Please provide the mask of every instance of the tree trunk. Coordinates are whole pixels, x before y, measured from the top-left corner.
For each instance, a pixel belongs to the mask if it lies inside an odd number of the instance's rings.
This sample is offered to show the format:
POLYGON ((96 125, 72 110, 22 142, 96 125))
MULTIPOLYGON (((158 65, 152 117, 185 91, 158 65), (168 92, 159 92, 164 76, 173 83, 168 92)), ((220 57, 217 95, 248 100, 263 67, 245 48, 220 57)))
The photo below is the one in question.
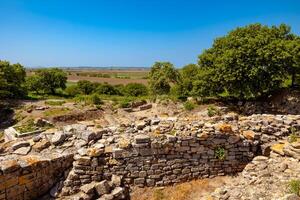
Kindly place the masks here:
POLYGON ((292 80, 291 87, 294 88, 295 84, 295 73, 292 73, 292 80))

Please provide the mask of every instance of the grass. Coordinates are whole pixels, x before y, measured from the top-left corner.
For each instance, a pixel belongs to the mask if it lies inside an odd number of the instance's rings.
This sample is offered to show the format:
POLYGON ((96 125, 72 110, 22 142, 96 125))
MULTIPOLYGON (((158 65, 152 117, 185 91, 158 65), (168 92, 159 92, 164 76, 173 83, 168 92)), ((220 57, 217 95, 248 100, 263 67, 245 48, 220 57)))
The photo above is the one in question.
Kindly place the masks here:
POLYGON ((45 104, 53 106, 60 106, 64 104, 66 102, 63 100, 49 100, 45 101, 45 104))
POLYGON ((295 195, 300 196, 300 180, 298 179, 292 179, 294 180, 290 180, 288 183, 288 187, 287 185, 288 189, 288 192, 293 194, 297 194, 295 195))
POLYGON ((193 110, 196 106, 193 102, 189 101, 186 101, 184 104, 185 111, 186 110, 190 111, 193 110))
POLYGON ((18 127, 16 127, 16 130, 20 132, 21 133, 31 132, 37 130, 37 128, 34 123, 34 120, 33 119, 29 119, 27 122, 18 127))
POLYGON ((54 116, 63 115, 69 112, 71 110, 68 108, 53 108, 51 109, 50 109, 44 112, 44 115, 50 117, 50 116, 54 116))
POLYGON ((293 127, 291 129, 291 133, 288 137, 288 140, 290 143, 297 142, 298 136, 297 130, 293 127))
POLYGON ((209 117, 216 116, 214 115, 219 115, 220 111, 218 110, 219 109, 212 105, 209 105, 207 109, 207 113, 209 117))

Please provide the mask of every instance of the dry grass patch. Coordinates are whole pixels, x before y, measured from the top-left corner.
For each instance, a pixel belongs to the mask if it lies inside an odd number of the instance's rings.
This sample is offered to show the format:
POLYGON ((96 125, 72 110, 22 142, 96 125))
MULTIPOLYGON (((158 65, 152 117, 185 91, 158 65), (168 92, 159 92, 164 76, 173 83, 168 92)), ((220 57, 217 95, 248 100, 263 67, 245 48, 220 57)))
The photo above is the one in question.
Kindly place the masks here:
POLYGON ((158 188, 138 188, 134 189, 131 195, 132 200, 206 200, 211 199, 210 194, 217 188, 223 185, 227 182, 232 181, 232 177, 228 177, 224 176, 225 177, 218 177, 210 179, 195 180, 184 183, 178 184, 177 185, 158 188))

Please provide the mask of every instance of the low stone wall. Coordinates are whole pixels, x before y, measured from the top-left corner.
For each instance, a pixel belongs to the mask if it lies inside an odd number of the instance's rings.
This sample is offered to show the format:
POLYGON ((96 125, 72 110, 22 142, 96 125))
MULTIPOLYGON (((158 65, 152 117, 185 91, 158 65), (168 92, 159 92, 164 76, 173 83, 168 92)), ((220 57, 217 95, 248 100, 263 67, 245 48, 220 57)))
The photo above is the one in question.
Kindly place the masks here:
POLYGON ((78 150, 80 152, 74 156, 73 168, 64 184, 62 195, 68 195, 80 191, 80 186, 94 181, 111 180, 113 176, 117 175, 125 186, 137 185, 142 187, 147 186, 159 186, 168 185, 194 179, 211 177, 219 175, 231 174, 242 171, 244 167, 254 156, 257 150, 257 144, 238 135, 225 133, 219 134, 202 134, 196 137, 178 137, 169 135, 162 140, 144 135, 137 135, 131 145, 124 149, 119 148, 105 149, 101 146, 78 150))
POLYGON ((73 155, 69 154, 70 155, 48 155, 52 157, 47 158, 43 156, 32 156, 34 155, 19 157, 17 160, 13 159, 9 159, 0 161, 0 200, 11 200, 36 199, 49 191, 54 184, 64 175, 65 170, 69 169, 72 165, 73 159, 73 155))

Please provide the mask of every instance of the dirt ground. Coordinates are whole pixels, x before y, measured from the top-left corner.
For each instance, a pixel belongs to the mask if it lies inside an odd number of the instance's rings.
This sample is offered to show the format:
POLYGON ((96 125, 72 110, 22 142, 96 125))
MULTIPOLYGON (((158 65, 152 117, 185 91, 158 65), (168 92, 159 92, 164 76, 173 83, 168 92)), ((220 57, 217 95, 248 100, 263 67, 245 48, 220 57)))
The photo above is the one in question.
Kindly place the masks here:
POLYGON ((228 183, 233 180, 233 177, 227 176, 223 176, 221 177, 217 177, 210 179, 195 180, 171 186, 156 188, 134 188, 131 194, 131 199, 134 200, 212 200, 210 194, 217 188, 228 183))

